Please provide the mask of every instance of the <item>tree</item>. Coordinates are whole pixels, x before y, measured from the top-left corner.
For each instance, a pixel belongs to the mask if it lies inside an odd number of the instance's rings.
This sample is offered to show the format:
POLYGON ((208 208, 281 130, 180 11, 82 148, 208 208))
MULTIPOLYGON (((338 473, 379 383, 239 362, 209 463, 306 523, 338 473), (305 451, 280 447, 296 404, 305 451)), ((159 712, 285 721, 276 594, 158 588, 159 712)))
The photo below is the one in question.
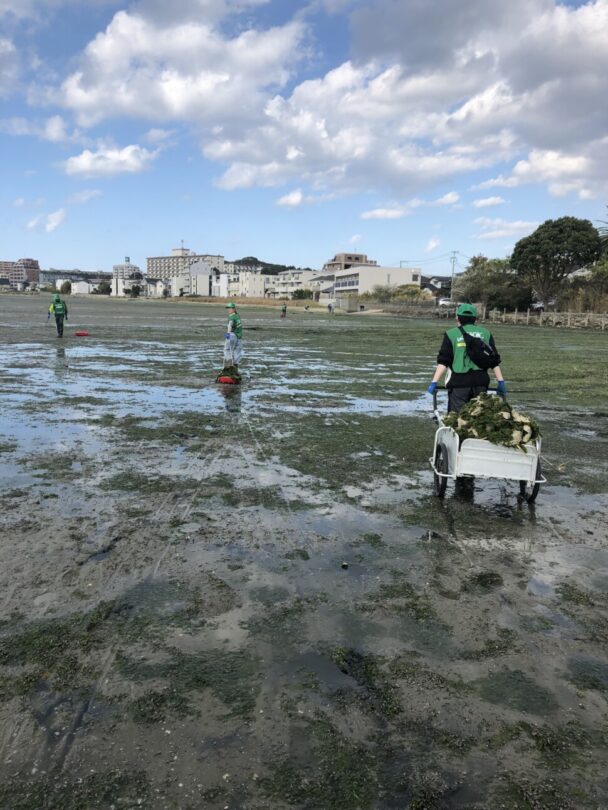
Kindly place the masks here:
POLYGON ((66 295, 70 295, 71 293, 71 280, 67 280, 62 283, 62 284, 60 288, 60 293, 66 295))
POLYGON ((110 295, 112 290, 110 282, 106 280, 102 280, 98 285, 94 293, 101 295, 110 295))
POLYGON ((529 307, 532 299, 532 293, 531 286, 520 278, 514 271, 508 259, 489 259, 481 254, 471 258, 465 272, 455 278, 453 292, 454 300, 485 304, 486 308, 513 309, 525 310, 529 307))
POLYGON ((590 221, 571 217, 563 217, 556 220, 547 220, 529 236, 522 239, 516 244, 511 259, 511 264, 521 278, 531 284, 541 301, 546 305, 558 294, 569 274, 590 264, 599 258, 601 251, 600 235, 590 221))
POLYGON ((133 284, 129 292, 131 298, 135 298, 139 297, 141 290, 141 286, 137 284, 133 284))
POLYGON ((313 292, 308 289, 298 289, 293 292, 292 298, 295 300, 305 300, 313 298, 313 292))

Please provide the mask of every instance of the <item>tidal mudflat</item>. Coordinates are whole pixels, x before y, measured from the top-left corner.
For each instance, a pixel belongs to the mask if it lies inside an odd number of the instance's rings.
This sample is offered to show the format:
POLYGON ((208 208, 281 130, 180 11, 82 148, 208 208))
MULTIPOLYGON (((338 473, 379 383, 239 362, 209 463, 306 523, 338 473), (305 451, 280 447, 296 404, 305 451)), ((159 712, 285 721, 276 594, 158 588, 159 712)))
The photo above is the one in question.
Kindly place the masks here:
POLYGON ((46 326, 44 298, 8 297, 0 322, 0 476, 2 487, 0 558, 0 806, 17 810, 111 808, 368 810, 454 808, 600 808, 608 806, 608 541, 608 408, 606 404, 608 337, 601 333, 495 327, 512 403, 541 421, 547 483, 533 507, 519 501, 513 484, 477 481, 473 492, 435 499, 428 462, 434 431, 426 390, 445 323, 365 316, 331 316, 290 310, 284 322, 275 311, 243 307, 246 357, 244 386, 227 390, 213 384, 221 351, 224 315, 222 307, 183 303, 73 299, 63 342, 46 326), (87 339, 72 336, 79 326, 91 332, 87 339))

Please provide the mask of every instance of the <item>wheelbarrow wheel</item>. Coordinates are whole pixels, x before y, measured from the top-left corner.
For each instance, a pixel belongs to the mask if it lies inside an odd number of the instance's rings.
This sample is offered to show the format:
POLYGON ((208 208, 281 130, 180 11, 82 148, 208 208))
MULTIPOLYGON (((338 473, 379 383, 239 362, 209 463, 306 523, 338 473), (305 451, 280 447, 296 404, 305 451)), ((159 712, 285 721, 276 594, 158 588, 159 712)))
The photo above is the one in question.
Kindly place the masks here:
POLYGON ((520 481, 520 497, 528 503, 534 503, 540 490, 540 485, 539 480, 542 476, 541 462, 539 457, 535 475, 536 481, 532 484, 527 481, 520 481))
POLYGON ((440 473, 447 474, 448 470, 448 462, 447 453, 444 445, 440 444, 436 447, 435 458, 435 470, 438 472, 434 472, 434 488, 436 496, 443 499, 447 486, 447 477, 437 474, 440 473))

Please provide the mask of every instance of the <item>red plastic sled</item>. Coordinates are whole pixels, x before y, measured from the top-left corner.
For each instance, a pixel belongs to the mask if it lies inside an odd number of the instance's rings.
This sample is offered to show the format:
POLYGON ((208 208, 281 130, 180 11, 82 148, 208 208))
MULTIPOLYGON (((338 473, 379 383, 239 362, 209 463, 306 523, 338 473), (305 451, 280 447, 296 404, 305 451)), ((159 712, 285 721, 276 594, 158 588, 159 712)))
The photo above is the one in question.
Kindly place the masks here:
POLYGON ((88 331, 76 331, 74 334, 79 337, 89 336, 89 335, 88 331))
POLYGON ((235 385, 240 383, 240 381, 228 376, 220 376, 215 380, 219 384, 228 384, 235 385))

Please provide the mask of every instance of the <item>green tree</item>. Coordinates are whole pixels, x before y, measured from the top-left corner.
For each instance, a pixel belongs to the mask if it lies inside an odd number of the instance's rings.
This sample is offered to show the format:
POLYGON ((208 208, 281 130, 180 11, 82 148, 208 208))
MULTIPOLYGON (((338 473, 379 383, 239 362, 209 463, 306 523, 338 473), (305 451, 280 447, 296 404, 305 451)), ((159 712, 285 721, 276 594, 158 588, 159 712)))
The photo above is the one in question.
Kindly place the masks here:
POLYGON ((94 293, 101 295, 110 295, 112 290, 110 282, 106 280, 102 280, 98 285, 94 293))
POLYGON ((516 244, 511 259, 511 264, 521 278, 531 285, 540 299, 545 305, 560 292, 569 274, 590 264, 599 258, 601 251, 600 235, 590 221, 571 217, 563 217, 556 220, 547 220, 529 236, 522 239, 516 244))
POLYGON ((293 296, 292 296, 294 300, 305 300, 313 298, 313 292, 308 289, 298 289, 294 291, 293 296))
POLYGON ((490 309, 494 308, 517 309, 523 310, 529 308, 532 298, 531 286, 520 278, 514 271, 508 259, 489 259, 481 254, 471 258, 465 272, 455 278, 454 285, 454 300, 481 303, 490 309))
POLYGON ((141 290, 141 286, 138 284, 133 284, 129 292, 129 294, 131 298, 135 298, 139 297, 141 290))
POLYGON ((70 280, 65 280, 62 284, 60 288, 60 293, 66 295, 70 295, 71 293, 71 289, 72 285, 70 280))

